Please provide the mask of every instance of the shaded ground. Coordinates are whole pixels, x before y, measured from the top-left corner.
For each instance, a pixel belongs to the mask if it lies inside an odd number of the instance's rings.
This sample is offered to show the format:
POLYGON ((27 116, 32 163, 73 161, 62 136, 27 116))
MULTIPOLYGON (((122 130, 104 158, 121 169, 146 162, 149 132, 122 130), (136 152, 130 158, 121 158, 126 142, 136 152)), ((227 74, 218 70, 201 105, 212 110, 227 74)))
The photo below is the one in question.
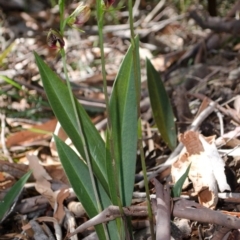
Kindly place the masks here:
MULTIPOLYGON (((150 58, 165 85, 175 111, 176 123, 179 133, 184 133, 207 107, 211 101, 215 102, 214 108, 207 115, 202 117, 202 122, 193 130, 199 130, 205 137, 216 135, 218 149, 227 166, 225 173, 232 192, 237 195, 218 194, 218 201, 207 207, 239 214, 239 148, 240 98, 239 41, 240 23, 235 16, 240 8, 240 2, 232 3, 225 1, 218 6, 218 13, 222 18, 211 18, 206 10, 208 6, 196 5, 183 7, 166 1, 136 1, 134 7, 136 32, 140 37, 140 55, 142 62, 142 81, 141 111, 144 122, 146 163, 150 174, 154 173, 160 182, 165 183, 169 180, 170 168, 163 169, 161 164, 168 160, 171 152, 163 142, 155 127, 146 86, 145 57, 150 58)), ((20 0, 17 5, 13 0, 11 7, 4 1, 0 1, 1 11, 0 79, 1 137, 0 186, 2 199, 6 192, 29 168, 29 161, 32 169, 45 169, 51 178, 51 187, 54 191, 68 186, 68 181, 61 167, 55 150, 51 142, 51 132, 61 135, 56 129, 57 122, 48 103, 33 56, 34 50, 64 79, 62 62, 58 53, 48 48, 46 40, 47 31, 51 28, 57 29, 59 25, 58 8, 45 1, 30 1, 26 7, 20 0), (36 163, 28 156, 33 154, 37 156, 44 168, 36 163), (11 79, 18 84, 14 85, 11 79)), ((106 128, 106 119, 100 60, 100 50, 98 46, 98 32, 96 23, 94 8, 92 16, 83 28, 84 33, 80 33, 76 30, 68 29, 65 35, 68 68, 74 93, 88 112, 99 131, 103 132, 106 128)), ((108 90, 110 94, 118 69, 130 43, 130 33, 128 23, 128 13, 124 3, 119 2, 121 10, 106 13, 105 32, 105 47, 108 90)), ((23 232, 21 228, 32 218, 43 216, 53 216, 53 211, 45 195, 34 188, 35 181, 32 177, 21 195, 12 214, 7 217, 0 227, 0 239, 12 239, 23 232)), ((174 220, 175 225, 171 226, 172 232, 176 224, 182 231, 182 235, 178 234, 175 239, 202 239, 213 235, 216 239, 222 239, 226 232, 230 234, 224 239, 239 239, 239 234, 235 226, 229 226, 221 233, 217 222, 212 221, 210 211, 209 220, 185 216, 174 220)), ((140 197, 140 192, 144 193, 140 161, 137 162, 134 205, 146 200, 140 197)), ((137 228, 148 227, 148 221, 136 217, 134 226, 141 236, 148 236, 137 228)), ((201 197, 194 195, 191 184, 182 194, 193 200, 201 202, 201 197)), ((77 216, 77 226, 88 219, 84 212, 78 213, 71 209, 77 216)), ((68 3, 66 13, 71 13, 76 7, 76 3, 68 3)), ((33 233, 29 229, 26 236, 17 236, 23 239, 33 239, 33 233)), ((94 229, 87 229, 78 239, 88 235, 94 229)), ((72 192, 66 203, 75 199, 72 192)), ((152 194, 156 193, 154 185, 150 183, 152 194)), ((62 225, 63 237, 67 230, 62 225)), ((50 230, 54 233, 53 225, 49 224, 50 230)), ((174 151, 177 156, 180 152, 174 151)))

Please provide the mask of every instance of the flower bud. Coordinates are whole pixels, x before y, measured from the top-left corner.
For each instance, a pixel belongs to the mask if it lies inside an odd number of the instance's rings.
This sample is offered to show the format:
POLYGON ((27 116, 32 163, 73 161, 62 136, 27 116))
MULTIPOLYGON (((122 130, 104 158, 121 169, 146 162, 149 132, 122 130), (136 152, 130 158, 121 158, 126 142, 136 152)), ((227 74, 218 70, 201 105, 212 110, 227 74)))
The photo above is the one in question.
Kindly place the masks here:
POLYGON ((90 15, 91 11, 89 6, 87 5, 83 5, 82 2, 68 18, 67 24, 72 27, 79 27, 83 26, 84 23, 87 22, 90 17, 90 15))
POLYGON ((62 49, 64 47, 65 43, 61 34, 58 32, 52 29, 50 29, 47 36, 47 42, 48 46, 52 49, 62 49))

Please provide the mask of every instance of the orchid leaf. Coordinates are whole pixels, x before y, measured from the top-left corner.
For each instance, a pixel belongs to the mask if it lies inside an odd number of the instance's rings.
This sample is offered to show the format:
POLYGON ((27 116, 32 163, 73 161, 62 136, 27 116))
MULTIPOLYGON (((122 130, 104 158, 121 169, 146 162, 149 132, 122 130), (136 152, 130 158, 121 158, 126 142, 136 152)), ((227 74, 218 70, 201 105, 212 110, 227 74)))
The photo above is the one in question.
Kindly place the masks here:
POLYGON ((157 72, 152 64, 148 58, 146 62, 147 72, 147 79, 149 95, 153 114, 154 119, 156 123, 158 129, 163 139, 172 151, 176 146, 176 141, 177 139, 174 118, 174 116, 171 104, 163 83, 160 77, 160 74, 157 72))

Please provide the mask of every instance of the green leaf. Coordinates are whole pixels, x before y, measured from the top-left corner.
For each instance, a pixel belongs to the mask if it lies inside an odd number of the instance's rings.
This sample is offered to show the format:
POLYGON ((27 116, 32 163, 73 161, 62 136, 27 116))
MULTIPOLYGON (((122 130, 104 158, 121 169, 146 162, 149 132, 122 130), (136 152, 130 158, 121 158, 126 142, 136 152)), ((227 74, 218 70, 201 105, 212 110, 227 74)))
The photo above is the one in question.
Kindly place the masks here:
POLYGON ((109 187, 109 191, 111 199, 114 205, 119 205, 118 198, 118 177, 116 169, 112 160, 111 151, 111 146, 112 142, 110 142, 110 134, 108 130, 107 129, 106 136, 106 167, 108 179, 109 187))
POLYGON ((63 15, 64 11, 65 4, 65 0, 59 0, 58 2, 60 15, 63 15))
MULTIPOLYGON (((121 65, 113 87, 113 90, 110 101, 110 114, 112 126, 112 134, 117 173, 119 174, 119 184, 121 199, 124 206, 129 206, 131 203, 132 195, 134 184, 136 160, 137 146, 137 121, 138 117, 137 106, 137 93, 135 83, 134 75, 133 52, 133 47, 131 46, 128 50, 124 59, 121 65)), ((136 52, 138 52, 138 38, 135 41, 136 52)))
POLYGON ((163 139, 171 150, 173 150, 176 146, 176 139, 177 139, 174 120, 174 116, 170 101, 167 94, 162 81, 159 74, 151 63, 149 59, 146 60, 147 74, 147 78, 149 95, 152 109, 154 118, 159 131, 160 132, 163 139))
POLYGON ((5 49, 1 54, 0 52, 0 67, 2 65, 4 60, 7 56, 12 50, 15 45, 16 45, 16 41, 13 42, 6 48, 5 49))
POLYGON ((191 162, 183 175, 182 175, 173 187, 172 190, 172 196, 175 197, 180 197, 182 189, 182 187, 185 181, 188 176, 190 170, 191 164, 191 162))
MULTIPOLYGON (((77 123, 69 92, 66 85, 60 79, 35 52, 35 57, 40 73, 45 90, 50 104, 56 117, 67 134, 70 138, 83 159, 86 159, 84 150, 82 140, 77 127, 77 123)), ((106 191, 108 192, 108 185, 106 169, 106 159, 105 144, 103 140, 93 124, 90 119, 86 112, 79 102, 75 99, 77 111, 80 122, 82 126, 83 132, 89 152, 92 165, 93 171, 95 175, 101 183, 106 191)))
MULTIPOLYGON (((99 213, 98 209, 98 205, 95 197, 91 181, 89 170, 87 166, 72 149, 56 136, 54 136, 54 140, 55 140, 58 152, 62 165, 71 185, 79 200, 82 204, 88 215, 91 218, 95 216, 99 213)), ((105 208, 112 204, 104 189, 98 180, 96 178, 96 184, 97 186, 102 208, 105 208)), ((115 222, 111 222, 111 229, 109 226, 109 233, 111 237, 110 239, 117 239, 117 230, 115 222)), ((95 226, 99 239, 105 239, 104 229, 102 224, 95 226)))
POLYGON ((28 179, 32 173, 32 171, 29 171, 19 179, 7 193, 2 201, 0 201, 0 222, 3 221, 11 207, 17 199, 23 188, 25 183, 26 183, 28 179))
POLYGON ((0 75, 0 78, 4 80, 6 82, 10 84, 20 90, 22 89, 21 85, 20 85, 16 82, 10 78, 6 77, 8 76, 0 75))

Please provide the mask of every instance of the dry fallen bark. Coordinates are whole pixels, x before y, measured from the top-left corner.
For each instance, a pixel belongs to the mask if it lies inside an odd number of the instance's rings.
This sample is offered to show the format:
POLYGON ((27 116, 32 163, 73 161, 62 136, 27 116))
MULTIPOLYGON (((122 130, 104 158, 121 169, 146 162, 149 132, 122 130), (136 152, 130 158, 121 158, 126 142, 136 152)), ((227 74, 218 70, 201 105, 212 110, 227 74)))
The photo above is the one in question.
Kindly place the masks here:
MULTIPOLYGON (((179 199, 174 202, 173 210, 172 212, 174 217, 182 218, 200 222, 215 224, 220 226, 224 229, 240 229, 240 219, 234 216, 227 215, 221 212, 212 210, 205 207, 193 201, 189 201, 185 199, 179 199)), ((86 229, 95 225, 113 220, 118 217, 122 217, 118 206, 110 206, 99 214, 93 218, 78 227, 75 231, 68 234, 68 238, 80 232, 82 232, 86 229)), ((144 217, 148 216, 147 206, 132 206, 128 207, 124 207, 123 210, 125 216, 139 216, 144 217)), ((161 209, 161 212, 165 212, 165 209, 161 209)), ((161 234, 161 239, 163 239, 162 237, 164 230, 161 234)), ((160 217, 163 218, 163 216, 160 217)), ((169 238, 164 238, 165 239, 169 238)))
POLYGON ((166 240, 171 238, 170 229, 170 193, 169 186, 163 186, 158 180, 154 179, 154 181, 156 192, 156 197, 157 207, 155 215, 156 217, 156 240, 166 239, 166 240))
POLYGON ((220 240, 224 239, 224 236, 232 229, 226 228, 228 227, 217 226, 215 229, 215 230, 212 236, 212 240, 220 240))
POLYGON ((45 222, 49 222, 52 223, 55 231, 55 236, 57 236, 57 239, 62 239, 62 232, 61 227, 55 218, 51 217, 40 217, 33 220, 32 220, 28 223, 26 225, 22 226, 22 230, 25 231, 29 229, 33 229, 35 238, 33 239, 49 239, 47 240, 55 239, 51 232, 47 230, 45 226, 45 222), (39 222, 43 223, 42 227, 37 223, 39 222), (46 232, 48 236, 45 235, 46 232), (44 231, 42 229, 43 227, 44 231), (47 238, 44 237, 46 236, 47 238), (35 235, 36 233, 36 237, 35 235))
MULTIPOLYGON (((69 237, 70 237, 78 233, 83 231, 88 228, 93 226, 99 224, 113 220, 118 217, 122 217, 118 206, 109 206, 109 207, 91 219, 79 226, 75 231, 70 233, 68 236, 69 237)), ((125 216, 137 216, 141 217, 146 216, 148 215, 147 208, 146 206, 133 206, 129 207, 124 207, 123 210, 125 216)))
POLYGON ((18 203, 14 209, 14 212, 17 212, 21 214, 26 214, 28 213, 37 211, 49 207, 49 203, 47 199, 43 196, 39 195, 41 196, 30 197, 32 198, 23 199, 19 204, 18 203))
MULTIPOLYGON (((20 179, 23 175, 27 173, 29 167, 27 165, 18 163, 10 163, 6 161, 0 160, 0 171, 3 172, 7 172, 13 176, 14 177, 18 179, 20 179)), ((33 181, 34 179, 31 175, 31 180, 33 181)))
POLYGON ((236 217, 230 216, 217 211, 214 211, 203 206, 193 201, 189 201, 184 199, 181 199, 174 203, 173 214, 175 216, 181 218, 189 219, 195 221, 211 223, 226 227, 232 229, 239 229, 240 227, 240 219, 236 217))

